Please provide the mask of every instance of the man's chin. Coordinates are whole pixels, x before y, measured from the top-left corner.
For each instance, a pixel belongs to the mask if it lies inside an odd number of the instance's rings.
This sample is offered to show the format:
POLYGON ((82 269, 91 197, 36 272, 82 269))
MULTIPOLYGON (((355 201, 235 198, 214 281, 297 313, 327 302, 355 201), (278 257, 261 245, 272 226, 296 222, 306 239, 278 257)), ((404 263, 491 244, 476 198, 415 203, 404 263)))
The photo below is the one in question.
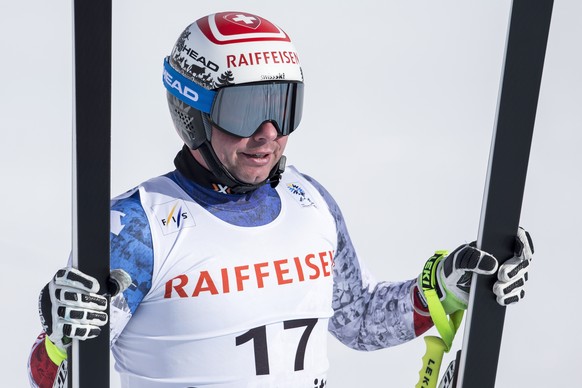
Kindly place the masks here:
POLYGON ((237 179, 244 183, 254 185, 262 183, 266 181, 267 179, 269 174, 265 174, 258 174, 250 175, 252 174, 247 174, 240 176, 236 176, 237 179))
POLYGON ((267 180, 274 166, 270 164, 269 165, 259 166, 236 166, 239 168, 228 169, 234 177, 241 182, 248 184, 254 185, 263 183, 267 180))

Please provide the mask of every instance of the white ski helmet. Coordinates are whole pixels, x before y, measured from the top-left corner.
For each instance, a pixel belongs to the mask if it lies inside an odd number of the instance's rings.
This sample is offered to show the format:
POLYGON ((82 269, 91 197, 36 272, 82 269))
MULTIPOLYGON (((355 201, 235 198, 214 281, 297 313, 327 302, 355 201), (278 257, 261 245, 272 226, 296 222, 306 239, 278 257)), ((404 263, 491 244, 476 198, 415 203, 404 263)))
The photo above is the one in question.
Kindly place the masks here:
POLYGON ((283 135, 287 135, 297 128, 301 118, 303 98, 303 76, 297 52, 288 35, 280 28, 262 17, 244 12, 221 12, 200 18, 185 29, 177 41, 170 56, 164 60, 163 82, 166 88, 170 111, 177 131, 182 139, 189 148, 196 149, 206 142, 210 142, 210 127, 215 126, 231 134, 242 137, 250 137, 263 122, 271 121, 283 135))

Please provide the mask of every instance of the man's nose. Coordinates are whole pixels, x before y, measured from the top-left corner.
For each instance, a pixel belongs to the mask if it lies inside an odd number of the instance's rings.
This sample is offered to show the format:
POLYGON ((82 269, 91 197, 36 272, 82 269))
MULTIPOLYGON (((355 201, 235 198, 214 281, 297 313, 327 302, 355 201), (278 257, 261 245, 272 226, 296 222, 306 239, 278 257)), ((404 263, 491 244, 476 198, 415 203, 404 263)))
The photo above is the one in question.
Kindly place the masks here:
POLYGON ((263 140, 263 141, 267 140, 271 141, 276 139, 280 135, 276 127, 273 123, 269 121, 264 121, 259 127, 252 136, 256 140, 263 140))

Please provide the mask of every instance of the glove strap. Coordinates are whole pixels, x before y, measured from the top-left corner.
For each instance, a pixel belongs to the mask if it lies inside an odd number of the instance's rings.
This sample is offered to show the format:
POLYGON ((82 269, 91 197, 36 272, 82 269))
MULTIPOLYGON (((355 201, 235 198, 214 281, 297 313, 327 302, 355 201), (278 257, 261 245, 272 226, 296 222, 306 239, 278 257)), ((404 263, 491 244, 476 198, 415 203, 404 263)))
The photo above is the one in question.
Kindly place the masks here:
POLYGON ((448 319, 444 309, 437 293, 437 273, 438 263, 444 259, 448 253, 447 251, 436 251, 434 255, 427 260, 421 276, 421 284, 431 317, 435 325, 446 346, 446 353, 450 350, 454 337, 461 323, 464 312, 461 310, 456 311, 450 315, 450 320, 448 319))
POLYGON ((45 347, 47 354, 53 363, 58 366, 65 360, 67 359, 67 352, 60 349, 50 340, 47 335, 45 338, 45 347))

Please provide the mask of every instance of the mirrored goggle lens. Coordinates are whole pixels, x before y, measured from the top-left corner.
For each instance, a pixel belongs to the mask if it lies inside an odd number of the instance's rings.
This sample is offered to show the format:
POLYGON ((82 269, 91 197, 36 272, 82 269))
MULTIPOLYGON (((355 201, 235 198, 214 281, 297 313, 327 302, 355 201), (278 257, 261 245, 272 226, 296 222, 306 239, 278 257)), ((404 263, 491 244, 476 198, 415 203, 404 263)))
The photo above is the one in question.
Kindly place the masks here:
POLYGON ((211 110, 210 117, 213 124, 234 135, 241 137, 249 137, 266 121, 273 122, 282 135, 287 135, 297 128, 301 120, 303 103, 303 84, 296 82, 240 85, 219 89, 216 96, 211 110))

